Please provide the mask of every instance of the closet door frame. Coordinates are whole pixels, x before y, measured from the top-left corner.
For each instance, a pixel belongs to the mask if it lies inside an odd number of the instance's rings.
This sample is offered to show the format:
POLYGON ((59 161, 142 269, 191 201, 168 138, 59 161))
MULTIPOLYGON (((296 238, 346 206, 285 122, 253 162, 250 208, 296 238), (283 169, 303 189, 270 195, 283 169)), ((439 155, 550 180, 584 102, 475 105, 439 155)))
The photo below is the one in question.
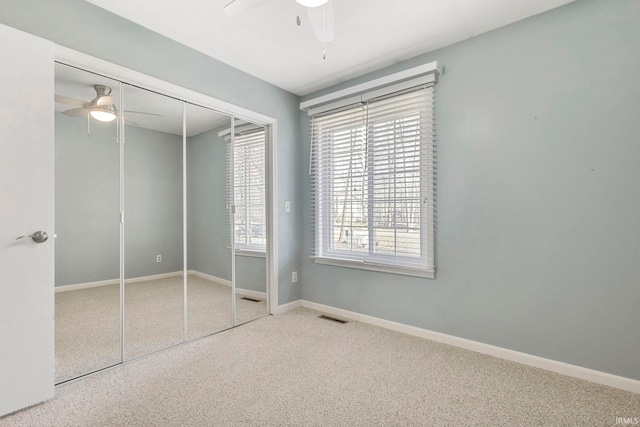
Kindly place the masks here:
POLYGON ((272 117, 243 108, 235 105, 203 94, 118 65, 91 56, 56 44, 55 49, 55 61, 94 73, 180 100, 231 115, 235 119, 244 120, 265 126, 267 130, 266 170, 267 200, 267 302, 268 314, 276 314, 280 312, 278 304, 278 258, 276 241, 278 213, 276 207, 277 182, 275 178, 277 169, 276 159, 277 135, 277 120, 272 117))

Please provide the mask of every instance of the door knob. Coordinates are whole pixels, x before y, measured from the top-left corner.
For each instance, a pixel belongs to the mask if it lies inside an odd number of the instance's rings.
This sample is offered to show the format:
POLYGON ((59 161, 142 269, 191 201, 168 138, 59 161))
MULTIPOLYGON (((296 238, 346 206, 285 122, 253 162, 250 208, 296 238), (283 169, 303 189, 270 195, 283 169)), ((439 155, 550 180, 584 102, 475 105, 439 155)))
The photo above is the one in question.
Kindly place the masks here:
POLYGON ((47 241, 48 239, 48 235, 46 232, 42 231, 37 231, 33 233, 34 234, 21 236, 15 239, 15 240, 19 240, 27 237, 31 237, 34 242, 39 243, 43 243, 47 241))

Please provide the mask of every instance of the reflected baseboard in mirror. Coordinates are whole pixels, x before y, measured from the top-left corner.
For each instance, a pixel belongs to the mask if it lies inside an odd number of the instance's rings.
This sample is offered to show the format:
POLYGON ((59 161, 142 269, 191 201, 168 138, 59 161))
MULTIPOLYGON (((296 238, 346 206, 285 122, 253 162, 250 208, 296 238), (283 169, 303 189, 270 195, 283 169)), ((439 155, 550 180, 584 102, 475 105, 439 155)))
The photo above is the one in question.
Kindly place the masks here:
MULTIPOLYGON (((70 285, 71 290, 56 292, 56 384, 112 365, 120 363, 119 340, 119 312, 117 305, 109 302, 119 298, 119 284, 110 284, 85 288, 70 285)), ((126 313, 135 313, 135 322, 125 322, 125 360, 129 360, 181 342, 183 331, 182 312, 175 313, 174 308, 182 304, 183 274, 179 272, 172 277, 164 277, 147 280, 139 279, 126 283, 125 306, 126 313)), ((187 278, 189 301, 187 308, 188 318, 188 340, 212 334, 233 326, 231 306, 232 289, 224 280, 215 281, 200 274, 189 274, 187 278)), ((237 290, 236 305, 236 324, 240 324, 267 315, 266 299, 254 293, 237 290)))

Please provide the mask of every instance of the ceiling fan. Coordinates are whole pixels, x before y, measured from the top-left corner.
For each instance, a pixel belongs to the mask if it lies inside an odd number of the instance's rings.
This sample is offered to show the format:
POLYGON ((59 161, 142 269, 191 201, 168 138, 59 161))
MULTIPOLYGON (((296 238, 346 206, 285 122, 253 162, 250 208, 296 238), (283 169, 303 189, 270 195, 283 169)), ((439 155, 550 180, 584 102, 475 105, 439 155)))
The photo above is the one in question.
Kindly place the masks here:
MULTIPOLYGON (((326 59, 326 53, 324 49, 324 43, 332 41, 334 36, 335 18, 332 1, 330 0, 294 0, 297 5, 306 7, 309 21, 312 28, 318 40, 323 43, 323 59, 326 59)), ((273 0, 233 0, 224 7, 225 14, 231 15, 235 15, 254 8, 273 0)), ((302 21, 298 11, 296 18, 297 25, 300 26, 302 21)))
MULTIPOLYGON (((75 108, 64 111, 63 114, 74 117, 82 116, 87 118, 92 117, 97 120, 103 122, 110 122, 116 119, 118 115, 118 111, 115 105, 115 101, 111 93, 112 89, 104 85, 96 84, 92 86, 96 92, 96 96, 92 100, 87 102, 79 99, 59 95, 55 95, 55 101, 64 104, 74 106, 75 108)), ((150 113, 137 111, 123 110, 127 113, 143 114, 147 115, 160 116, 160 114, 150 113)), ((129 124, 136 125, 136 123, 125 117, 125 121, 129 124)))

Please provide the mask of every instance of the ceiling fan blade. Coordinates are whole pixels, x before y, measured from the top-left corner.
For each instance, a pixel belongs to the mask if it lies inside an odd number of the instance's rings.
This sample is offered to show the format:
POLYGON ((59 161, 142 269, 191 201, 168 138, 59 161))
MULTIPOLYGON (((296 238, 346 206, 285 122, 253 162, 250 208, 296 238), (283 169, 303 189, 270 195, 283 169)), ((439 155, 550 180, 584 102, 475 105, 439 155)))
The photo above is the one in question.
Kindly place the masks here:
POLYGON ((115 101, 114 100, 113 96, 102 96, 96 101, 97 106, 109 106, 113 105, 115 101))
POLYGON ((129 113, 141 114, 155 116, 162 116, 161 114, 145 112, 138 111, 124 110, 123 110, 124 112, 129 113))
POLYGON ((231 16, 239 14, 245 11, 259 6, 272 0, 234 0, 224 6, 224 10, 227 15, 231 16))
POLYGON ((55 100, 56 102, 69 105, 82 108, 86 107, 87 103, 84 101, 74 98, 59 95, 55 95, 55 100))
POLYGON ((335 16, 332 1, 330 0, 323 6, 317 7, 308 7, 307 10, 310 24, 318 40, 322 42, 333 42, 335 25, 335 16))
POLYGON ((63 114, 69 116, 74 117, 85 116, 85 117, 89 114, 89 110, 86 108, 74 108, 76 109, 72 109, 64 111, 63 114))

